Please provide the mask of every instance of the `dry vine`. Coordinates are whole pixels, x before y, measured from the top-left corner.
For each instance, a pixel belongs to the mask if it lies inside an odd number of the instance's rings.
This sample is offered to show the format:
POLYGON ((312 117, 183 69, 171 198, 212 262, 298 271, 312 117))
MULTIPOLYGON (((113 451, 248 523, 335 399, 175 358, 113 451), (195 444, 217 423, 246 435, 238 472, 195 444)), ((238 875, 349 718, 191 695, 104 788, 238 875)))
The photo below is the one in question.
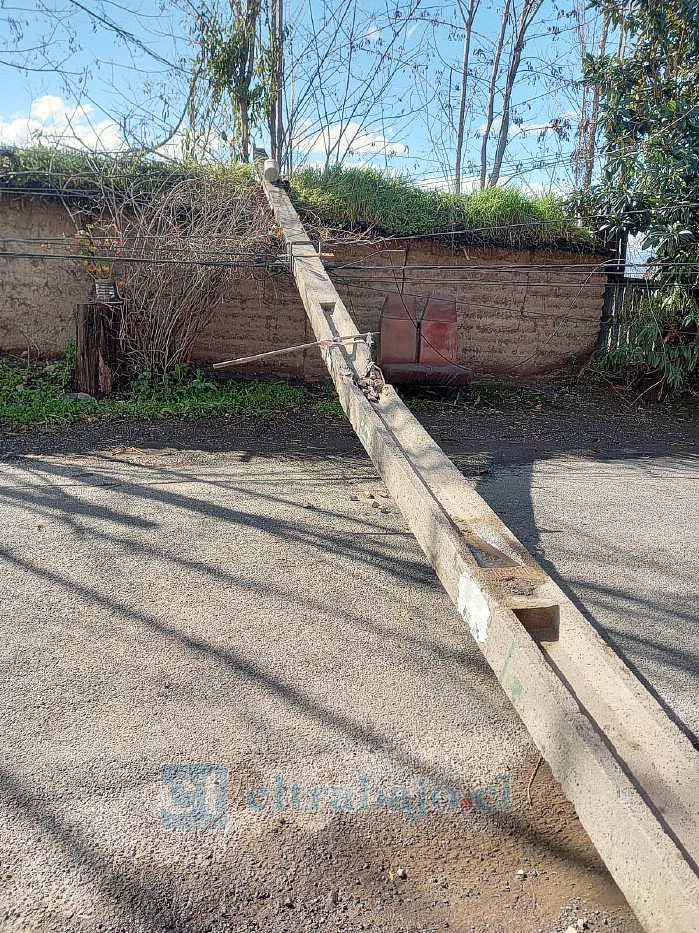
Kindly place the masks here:
POLYGON ((153 178, 115 186, 108 178, 100 180, 99 193, 94 195, 90 210, 92 222, 79 232, 78 244, 82 254, 90 257, 83 262, 96 279, 117 279, 123 303, 120 318, 120 341, 128 370, 163 375, 190 359, 193 345, 211 321, 236 280, 255 275, 255 267, 280 250, 272 230, 273 222, 257 184, 242 174, 195 170, 153 185, 153 178))

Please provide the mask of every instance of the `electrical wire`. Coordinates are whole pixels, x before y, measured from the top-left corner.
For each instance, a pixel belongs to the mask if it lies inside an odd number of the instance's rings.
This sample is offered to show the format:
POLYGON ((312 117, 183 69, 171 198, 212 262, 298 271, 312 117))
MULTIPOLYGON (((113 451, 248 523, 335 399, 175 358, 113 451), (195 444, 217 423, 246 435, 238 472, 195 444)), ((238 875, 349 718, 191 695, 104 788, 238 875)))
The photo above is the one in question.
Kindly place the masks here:
MULTIPOLYGON (((469 308, 478 308, 490 311, 503 312, 510 314, 515 314, 521 317, 539 317, 551 319, 558 319, 562 316, 558 313, 550 312, 529 311, 522 308, 516 308, 507 306, 493 305, 482 302, 468 300, 466 301, 455 299, 456 305, 468 305, 469 308)), ((362 288, 366 290, 373 290, 371 286, 359 286, 354 283, 343 282, 340 279, 340 283, 345 287, 350 288, 362 288)), ((568 316, 567 320, 577 323, 590 323, 590 318, 576 317, 568 316)))
MULTIPOLYGON (((590 281, 591 275, 601 276, 609 272, 607 260, 590 271, 578 271, 554 264, 544 267, 529 267, 525 265, 514 267, 493 265, 477 267, 431 266, 383 266, 347 268, 330 266, 329 271, 352 286, 369 288, 387 282, 395 284, 396 273, 404 278, 406 271, 452 271, 468 273, 479 272, 526 272, 529 268, 533 272, 550 271, 586 279, 581 285, 576 281, 538 280, 491 280, 460 278, 444 278, 432 279, 420 277, 418 282, 422 285, 462 287, 471 284, 484 287, 505 288, 509 287, 524 288, 577 288, 601 289, 603 283, 590 281), (355 281, 347 280, 347 276, 338 276, 337 271, 354 272, 371 272, 372 285, 362 286, 355 281)), ((233 259, 229 257, 242 254, 231 254, 226 258, 209 258, 218 254, 212 252, 206 257, 181 257, 173 258, 125 255, 77 255, 0 250, 0 259, 37 260, 119 264, 194 265, 205 266, 259 269, 280 268, 287 257, 253 256, 248 259, 233 259)), ((665 288, 671 288, 679 283, 647 281, 648 288, 656 291, 665 288)), ((681 266, 699 269, 699 263, 672 264, 668 262, 667 267, 681 266)), ((682 283, 692 287, 694 283, 682 283)))
POLYGON ((268 267, 271 263, 267 261, 233 261, 226 259, 214 260, 210 259, 180 258, 171 259, 163 258, 121 256, 77 256, 40 253, 4 252, 0 251, 0 258, 65 261, 96 263, 126 263, 167 265, 176 264, 260 269, 268 267))
MULTIPOLYGON (((402 274, 423 271, 472 272, 487 272, 493 270, 512 272, 545 272, 549 271, 564 272, 570 275, 580 275, 589 273, 590 263, 541 263, 503 264, 497 263, 477 265, 453 264, 445 264, 383 265, 366 265, 349 263, 342 265, 327 264, 328 271, 365 272, 385 272, 394 270, 402 274)), ((699 268, 699 261, 657 262, 650 260, 649 264, 653 269, 672 268, 699 268)), ((618 269, 619 261, 615 259, 604 260, 604 267, 599 274, 618 269)))

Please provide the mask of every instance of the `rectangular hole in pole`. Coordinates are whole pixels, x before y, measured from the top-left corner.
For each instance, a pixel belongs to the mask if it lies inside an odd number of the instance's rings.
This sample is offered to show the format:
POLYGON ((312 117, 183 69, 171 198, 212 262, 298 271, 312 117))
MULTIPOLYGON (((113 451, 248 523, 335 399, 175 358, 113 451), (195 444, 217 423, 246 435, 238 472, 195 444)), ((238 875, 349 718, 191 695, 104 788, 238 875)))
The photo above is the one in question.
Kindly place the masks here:
POLYGON ((512 609, 514 613, 534 640, 538 642, 547 641, 558 641, 560 624, 560 606, 555 605, 549 605, 525 607, 512 609))
POLYGON ((325 314, 333 314, 335 309, 335 301, 330 301, 328 302, 320 302, 320 306, 322 310, 325 314))
POLYGON ((479 566, 486 569, 494 569, 521 566, 508 555, 496 548, 489 545, 485 542, 479 540, 478 544, 467 542, 467 545, 472 555, 479 566))

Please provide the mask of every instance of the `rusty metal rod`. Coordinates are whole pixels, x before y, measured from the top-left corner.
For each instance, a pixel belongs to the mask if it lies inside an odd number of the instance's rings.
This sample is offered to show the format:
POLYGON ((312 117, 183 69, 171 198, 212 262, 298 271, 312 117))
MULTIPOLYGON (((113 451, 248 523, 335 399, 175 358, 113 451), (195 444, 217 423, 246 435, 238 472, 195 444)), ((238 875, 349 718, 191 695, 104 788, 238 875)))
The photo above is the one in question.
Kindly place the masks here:
POLYGON ((213 369, 219 369, 236 365, 240 365, 259 360, 269 358, 318 346, 328 346, 334 344, 340 344, 344 342, 351 341, 364 340, 368 336, 376 336, 379 332, 369 332, 368 334, 343 336, 339 336, 331 339, 316 341, 275 350, 264 352, 249 356, 220 362, 213 364, 213 369))

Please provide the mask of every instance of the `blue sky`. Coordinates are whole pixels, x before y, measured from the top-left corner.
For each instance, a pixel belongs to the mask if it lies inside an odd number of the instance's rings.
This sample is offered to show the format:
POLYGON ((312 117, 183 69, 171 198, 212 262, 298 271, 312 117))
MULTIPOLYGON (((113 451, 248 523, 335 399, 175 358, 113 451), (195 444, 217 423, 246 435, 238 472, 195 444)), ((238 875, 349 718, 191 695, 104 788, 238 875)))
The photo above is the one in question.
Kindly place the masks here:
MULTIPOLYGON (((0 64, 3 92, 0 108, 0 141, 22 145, 35 133, 50 141, 57 137, 71 145, 113 149, 123 145, 122 117, 136 125, 138 114, 153 113, 145 122, 151 131, 172 119, 181 103, 191 49, 181 13, 173 4, 142 0, 129 5, 127 14, 113 2, 102 2, 90 8, 118 21, 150 50, 171 62, 184 61, 184 71, 172 71, 139 48, 118 39, 106 28, 93 28, 89 17, 75 8, 56 29, 56 16, 39 15, 29 0, 20 43, 7 38, 0 60, 19 61, 12 49, 36 47, 53 27, 55 40, 50 56, 64 58, 68 79, 50 70, 25 72, 0 64), (65 41, 66 27, 76 32, 81 48, 71 53, 65 41), (163 121, 161 83, 172 96, 169 116, 163 121)), ((299 158, 322 163, 324 143, 355 138, 348 161, 401 171, 426 184, 443 185, 453 171, 453 137, 444 129, 459 97, 455 90, 464 34, 443 24, 460 22, 455 4, 435 5, 415 2, 414 14, 405 25, 401 57, 406 64, 383 98, 352 118, 346 113, 325 122, 316 87, 297 139, 299 158), (445 98, 449 80, 453 86, 450 99, 445 98)), ((545 0, 528 40, 514 101, 520 125, 512 129, 505 162, 505 178, 533 189, 560 189, 569 185, 570 170, 567 158, 573 142, 560 139, 550 128, 551 119, 576 121, 575 90, 568 81, 579 73, 579 51, 575 45, 575 21, 551 0, 545 0), (551 78, 557 68, 560 81, 551 78)), ((372 69, 391 35, 386 23, 410 3, 363 2, 359 27, 366 44, 353 61, 355 89, 372 69)), ((482 0, 472 44, 471 91, 480 92, 490 68, 487 61, 504 2, 482 0)), ((469 103, 469 130, 463 164, 464 176, 472 176, 479 152, 483 119, 482 93, 469 103)), ((310 21, 307 2, 287 0, 287 13, 298 47, 310 21)), ((328 98, 343 82, 338 69, 328 69, 324 87, 328 98)), ((27 62, 33 69, 45 67, 39 55, 31 54, 27 62)), ((52 11, 67 10, 56 0, 52 11)), ((314 4, 313 16, 321 15, 314 4)))

